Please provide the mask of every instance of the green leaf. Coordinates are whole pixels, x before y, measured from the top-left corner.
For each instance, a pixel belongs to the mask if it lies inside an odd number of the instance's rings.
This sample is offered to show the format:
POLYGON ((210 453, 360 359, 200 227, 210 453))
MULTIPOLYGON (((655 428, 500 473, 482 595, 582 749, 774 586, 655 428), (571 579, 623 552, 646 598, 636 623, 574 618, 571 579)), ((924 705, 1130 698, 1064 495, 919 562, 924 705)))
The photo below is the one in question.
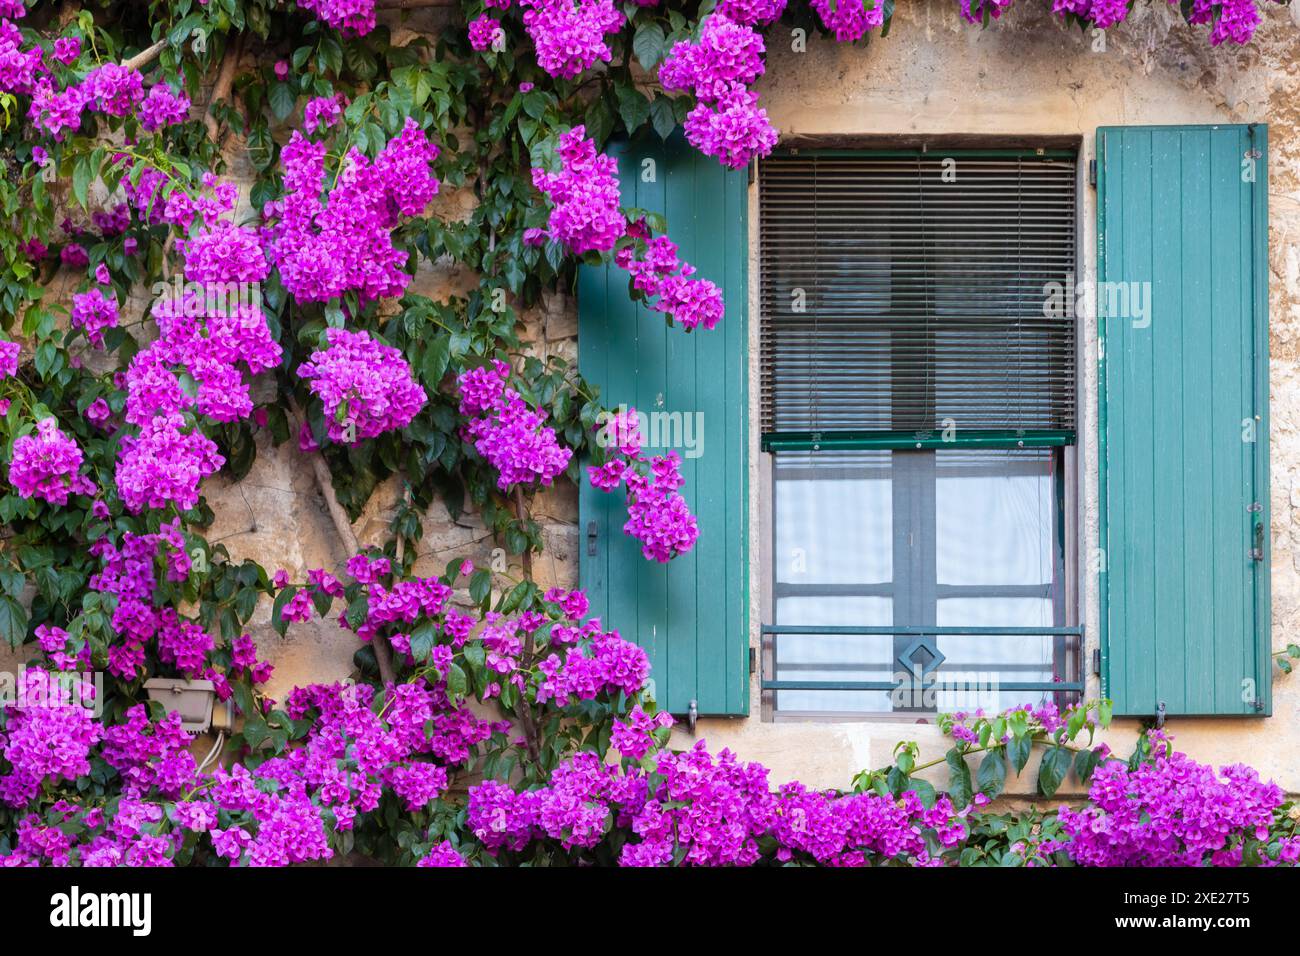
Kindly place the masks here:
POLYGON ((945 759, 950 771, 948 787, 948 793, 955 805, 959 808, 963 807, 970 802, 973 792, 970 770, 964 758, 955 747, 947 752, 945 759))
POLYGON ((297 587, 287 587, 278 593, 273 604, 271 618, 273 626, 281 637, 285 636, 289 622, 285 621, 282 616, 283 609, 297 592, 297 587))
POLYGON ((663 96, 656 96, 650 108, 650 117, 652 125, 658 135, 666 140, 678 126, 672 102, 663 96))
POLYGON ((492 583, 491 572, 485 569, 478 569, 471 577, 469 589, 471 599, 475 604, 480 605, 490 596, 492 583))
POLYGON ((274 83, 270 89, 269 100, 273 115, 281 122, 293 113, 296 103, 296 96, 290 86, 286 83, 274 83))
POLYGON ((1039 792, 1046 797, 1053 796, 1063 781, 1071 765, 1071 752, 1062 747, 1052 747, 1044 755, 1039 768, 1038 781, 1039 792))
POLYGON ((650 104, 646 97, 634 87, 628 86, 619 86, 617 90, 620 117, 623 121, 628 133, 633 133, 649 118, 650 104))
POLYGON ((1007 752, 1017 773, 1022 772, 1027 763, 1032 752, 1033 743, 1031 738, 1027 736, 1013 736, 1007 745, 1007 752))
POLYGON ((501 613, 509 614, 519 609, 532 586, 532 582, 526 580, 518 583, 504 598, 500 609, 501 613))
POLYGON ((362 594, 349 605, 345 613, 346 620, 353 631, 358 630, 365 621, 369 614, 368 597, 362 594))
POLYGON ((426 661, 434 645, 436 633, 432 622, 424 621, 410 634, 410 648, 411 654, 418 663, 426 661))
POLYGON ((450 668, 446 677, 448 692, 455 698, 460 698, 465 695, 468 685, 468 679, 463 669, 457 664, 453 663, 450 668))
POLYGON ((445 333, 439 335, 430 342, 425 353, 422 368, 422 377, 427 388, 436 389, 446 372, 450 359, 450 352, 451 336, 445 333))
POLYGON ((980 764, 977 774, 977 781, 980 792, 992 799, 997 797, 1003 791, 1006 775, 1005 753, 999 748, 988 752, 980 764))
POLYGON ((74 166, 72 181, 72 188, 73 196, 83 209, 87 208, 89 184, 94 177, 95 171, 92 167, 89 156, 84 155, 78 158, 74 166))
POLYGON ((633 40, 633 50, 641 65, 648 71, 653 70, 664 56, 665 36, 663 29, 657 22, 649 21, 640 25, 636 31, 633 40))
POLYGON ((12 648, 16 649, 22 645, 26 638, 29 619, 27 612, 17 601, 5 596, 0 598, 0 634, 12 648))
POLYGON ((1080 782, 1086 784, 1101 759, 1100 753, 1092 749, 1085 749, 1078 752, 1074 761, 1074 771, 1080 782))

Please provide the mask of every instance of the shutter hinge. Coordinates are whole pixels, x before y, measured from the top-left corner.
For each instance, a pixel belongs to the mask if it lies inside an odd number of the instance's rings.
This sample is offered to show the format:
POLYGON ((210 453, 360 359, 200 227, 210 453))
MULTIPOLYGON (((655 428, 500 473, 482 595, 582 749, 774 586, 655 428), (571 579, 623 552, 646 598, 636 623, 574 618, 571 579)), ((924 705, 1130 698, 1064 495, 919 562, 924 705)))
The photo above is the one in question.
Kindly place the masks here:
POLYGON ((1101 675, 1101 652, 1100 648, 1094 648, 1092 658, 1092 671, 1094 675, 1101 675))
POLYGON ((590 557, 596 556, 597 552, 598 526, 596 520, 590 520, 587 526, 587 555, 590 557))
POLYGON ((1257 562, 1263 561, 1264 557, 1264 526, 1262 522, 1256 522, 1254 526, 1254 547, 1248 549, 1248 558, 1257 562))
POLYGON ((755 674, 757 667, 757 649, 751 646, 748 650, 748 672, 751 674, 755 674))
POLYGON ((1088 179, 1089 185, 1095 188, 1097 186, 1098 178, 1098 168, 1096 159, 1089 160, 1088 175, 1088 179))
POLYGON ((756 181, 757 175, 757 160, 755 159, 748 164, 747 181, 747 185, 753 186, 756 181))

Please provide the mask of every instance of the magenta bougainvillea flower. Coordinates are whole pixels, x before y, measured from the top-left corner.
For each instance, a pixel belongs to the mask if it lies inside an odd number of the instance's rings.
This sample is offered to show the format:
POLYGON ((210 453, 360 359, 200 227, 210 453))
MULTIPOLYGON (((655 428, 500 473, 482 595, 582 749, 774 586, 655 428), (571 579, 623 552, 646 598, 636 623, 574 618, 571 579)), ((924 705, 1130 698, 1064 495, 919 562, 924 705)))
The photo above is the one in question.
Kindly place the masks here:
POLYGON ((299 6, 303 9, 313 12, 321 21, 342 32, 360 36, 368 34, 375 26, 375 0, 299 0, 299 6))
POLYGON ((98 489, 93 481, 81 472, 83 454, 75 441, 60 430, 56 418, 49 417, 38 422, 35 434, 24 435, 15 439, 8 474, 8 481, 22 498, 39 498, 55 505, 66 505, 71 494, 93 495, 98 489))
POLYGON ((311 391, 322 401, 330 439, 336 442, 352 443, 406 427, 427 401, 424 390, 414 379, 400 351, 375 340, 365 331, 352 332, 330 327, 325 332, 327 347, 312 353, 310 360, 299 367, 297 374, 310 382, 311 391))
POLYGON ((498 485, 503 491, 515 485, 548 486, 568 465, 573 451, 559 445, 554 430, 544 424, 547 416, 545 411, 531 408, 517 392, 507 386, 510 374, 509 364, 497 359, 492 366, 467 370, 458 380, 461 414, 467 419, 463 429, 465 436, 498 473, 498 485))
POLYGON ((590 69, 598 62, 610 62, 613 54, 604 37, 621 29, 625 19, 612 0, 519 0, 524 9, 523 21, 536 49, 538 65, 553 77, 571 79, 590 69))
POLYGON ((624 232, 625 220, 620 210, 617 161, 598 152, 594 142, 586 137, 585 126, 578 125, 559 136, 557 151, 561 161, 561 170, 556 174, 540 168, 532 169, 533 184, 550 199, 552 207, 548 223, 551 238, 562 243, 576 256, 591 250, 610 251, 624 232))
POLYGON ((296 131, 283 151, 285 196, 263 209, 269 254, 280 272, 281 281, 298 302, 324 302, 355 290, 364 304, 377 298, 400 295, 411 280, 404 268, 408 254, 393 247, 392 232, 401 217, 421 214, 440 186, 430 166, 440 153, 413 119, 408 119, 402 132, 387 143, 373 163, 357 150, 351 150, 324 200, 326 142, 312 143, 296 131))
POLYGON ((505 33, 499 21, 490 15, 484 14, 469 22, 468 35, 472 48, 477 51, 482 51, 499 45, 504 41, 505 33))
POLYGON ((595 488, 611 492, 622 484, 626 490, 629 517, 623 528, 625 533, 641 542, 643 555, 650 560, 665 563, 692 548, 699 534, 697 521, 679 491, 684 483, 680 470, 681 459, 676 453, 647 457, 642 454, 643 440, 639 429, 636 410, 628 407, 597 424, 601 443, 612 451, 613 457, 602 466, 588 466, 589 479, 595 488))

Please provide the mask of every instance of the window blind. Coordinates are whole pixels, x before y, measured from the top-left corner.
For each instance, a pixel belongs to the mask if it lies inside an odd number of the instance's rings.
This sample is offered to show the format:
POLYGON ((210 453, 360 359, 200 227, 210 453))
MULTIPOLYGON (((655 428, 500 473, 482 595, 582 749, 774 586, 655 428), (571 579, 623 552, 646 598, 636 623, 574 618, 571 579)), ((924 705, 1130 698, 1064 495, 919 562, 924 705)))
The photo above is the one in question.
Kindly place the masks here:
POLYGON ((1073 432, 1075 425, 1075 299, 1076 179, 1074 155, 1060 151, 931 152, 775 154, 760 169, 761 424, 765 435, 952 431, 957 434, 1040 431, 1073 432))

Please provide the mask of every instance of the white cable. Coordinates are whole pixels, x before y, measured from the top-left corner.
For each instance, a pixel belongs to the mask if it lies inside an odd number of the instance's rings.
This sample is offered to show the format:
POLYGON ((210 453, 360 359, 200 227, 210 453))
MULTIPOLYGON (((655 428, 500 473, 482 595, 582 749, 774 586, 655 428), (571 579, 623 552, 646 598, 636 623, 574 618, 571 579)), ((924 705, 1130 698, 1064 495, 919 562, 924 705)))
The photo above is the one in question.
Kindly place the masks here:
POLYGON ((211 750, 198 767, 196 772, 202 772, 216 756, 220 753, 224 740, 224 731, 218 731, 216 742, 211 750))

